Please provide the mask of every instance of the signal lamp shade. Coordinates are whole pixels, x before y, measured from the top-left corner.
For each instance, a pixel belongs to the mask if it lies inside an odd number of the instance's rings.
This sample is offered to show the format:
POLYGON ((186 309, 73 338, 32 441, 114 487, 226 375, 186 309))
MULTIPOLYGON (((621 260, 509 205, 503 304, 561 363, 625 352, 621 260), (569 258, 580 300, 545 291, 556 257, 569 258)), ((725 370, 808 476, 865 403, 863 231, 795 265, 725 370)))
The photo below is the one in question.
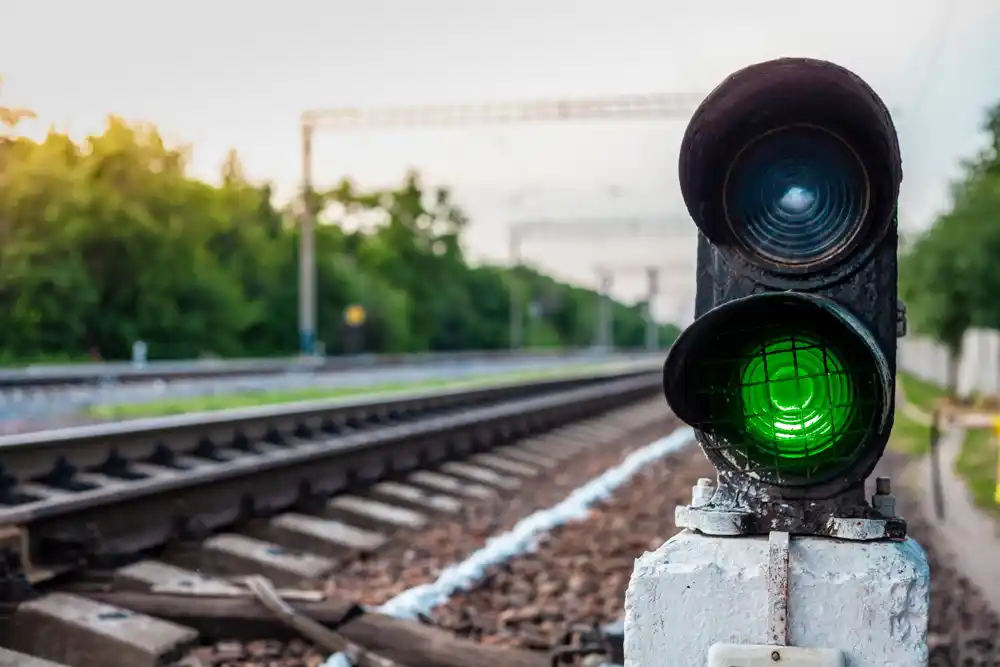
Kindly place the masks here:
POLYGON ((862 228, 869 202, 869 185, 866 170, 859 157, 845 141, 823 129, 811 126, 790 126, 764 134, 746 146, 732 161, 723 188, 723 202, 727 222, 732 233, 746 253, 789 266, 813 264, 849 245, 862 228))
POLYGON ((673 345, 664 367, 664 390, 668 403, 679 418, 700 431, 702 446, 716 467, 754 476, 773 485, 789 487, 822 485, 833 480, 866 476, 881 455, 891 427, 893 389, 889 364, 874 338, 852 314, 833 301, 806 293, 777 292, 741 298, 716 307, 692 324, 673 345))
POLYGON ((848 70, 828 62, 801 58, 786 58, 752 65, 731 75, 704 100, 690 122, 681 146, 679 168, 681 190, 688 210, 700 230, 714 245, 727 247, 755 266, 780 274, 802 274, 834 266, 878 244, 892 224, 902 175, 897 135, 889 113, 881 99, 865 82, 848 70))

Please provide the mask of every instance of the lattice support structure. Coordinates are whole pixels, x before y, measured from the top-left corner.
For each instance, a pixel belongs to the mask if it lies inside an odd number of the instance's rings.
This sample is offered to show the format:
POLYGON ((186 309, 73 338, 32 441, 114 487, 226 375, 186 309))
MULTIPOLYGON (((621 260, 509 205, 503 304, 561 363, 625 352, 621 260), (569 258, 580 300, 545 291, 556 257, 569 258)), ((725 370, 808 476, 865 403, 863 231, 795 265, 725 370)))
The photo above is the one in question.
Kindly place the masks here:
MULTIPOLYGON (((683 212, 654 217, 537 219, 516 222, 509 227, 509 252, 512 265, 516 266, 522 262, 522 245, 528 238, 561 238, 592 239, 634 237, 673 238, 691 234, 692 225, 689 217, 683 212)), ((600 290, 599 318, 596 340, 597 347, 606 348, 611 344, 611 324, 610 292, 612 281, 610 274, 607 279, 607 287, 600 290)), ((523 298, 516 290, 511 290, 510 323, 510 340, 512 349, 519 349, 523 344, 523 298)), ((610 267, 598 267, 598 273, 602 274, 610 267)), ((647 333, 647 346, 651 334, 647 333)), ((659 279, 659 269, 657 269, 657 283, 659 279)), ((647 316, 652 319, 651 311, 647 316)), ((653 290, 658 293, 658 287, 653 290)))
POLYGON ((299 287, 299 327, 301 352, 307 355, 314 354, 316 337, 315 246, 314 234, 315 214, 305 194, 313 190, 312 154, 314 133, 320 130, 339 133, 404 128, 449 128, 474 125, 506 125, 543 122, 650 120, 686 120, 704 96, 700 94, 666 94, 607 96, 495 103, 406 106, 392 106, 380 108, 339 108, 306 110, 301 117, 302 196, 299 287))

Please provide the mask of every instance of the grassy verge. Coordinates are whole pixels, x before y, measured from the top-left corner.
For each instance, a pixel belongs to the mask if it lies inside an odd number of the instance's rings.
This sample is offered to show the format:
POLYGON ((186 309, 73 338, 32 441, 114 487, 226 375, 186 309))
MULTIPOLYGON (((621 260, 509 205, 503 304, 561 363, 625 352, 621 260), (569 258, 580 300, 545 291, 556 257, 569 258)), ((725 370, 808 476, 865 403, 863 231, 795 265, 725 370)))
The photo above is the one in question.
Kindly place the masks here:
MULTIPOLYGON (((955 472, 963 480, 970 492, 976 505, 1000 520, 1000 507, 995 498, 998 472, 996 439, 992 431, 985 429, 969 429, 966 433, 959 455, 955 462, 955 472)), ((923 455, 929 451, 929 427, 910 419, 901 409, 895 412, 895 422, 889 445, 893 450, 913 455, 923 455)), ((905 373, 899 372, 898 377, 907 401, 928 414, 932 413, 937 402, 947 396, 947 391, 938 386, 905 373)))
POLYGON ((933 412, 936 403, 947 396, 947 391, 941 387, 904 372, 898 372, 897 377, 902 387, 906 400, 924 412, 929 414, 933 412))
POLYGON ((888 445, 891 450, 914 456, 920 456, 926 454, 929 450, 930 428, 925 425, 911 419, 901 410, 895 411, 893 430, 888 445))
MULTIPOLYGON (((929 452, 930 427, 912 419, 904 410, 896 409, 893 429, 888 447, 894 451, 915 456, 919 456, 929 452)), ((898 372, 897 377, 902 387, 903 393, 907 401, 926 414, 932 413, 936 402, 947 395, 944 389, 904 372, 898 372)))
POLYGON ((279 404, 321 399, 371 396, 395 392, 481 386, 497 383, 572 377, 597 370, 614 368, 613 364, 593 364, 535 371, 521 371, 465 378, 411 382, 398 382, 355 387, 324 388, 320 387, 270 392, 239 393, 166 399, 144 403, 92 407, 86 411, 87 415, 95 418, 117 420, 172 415, 279 404))
POLYGON ((995 498, 997 479, 997 447, 995 437, 989 429, 970 429, 966 433, 955 467, 956 473, 963 478, 972 495, 975 504, 1000 519, 1000 508, 995 498))

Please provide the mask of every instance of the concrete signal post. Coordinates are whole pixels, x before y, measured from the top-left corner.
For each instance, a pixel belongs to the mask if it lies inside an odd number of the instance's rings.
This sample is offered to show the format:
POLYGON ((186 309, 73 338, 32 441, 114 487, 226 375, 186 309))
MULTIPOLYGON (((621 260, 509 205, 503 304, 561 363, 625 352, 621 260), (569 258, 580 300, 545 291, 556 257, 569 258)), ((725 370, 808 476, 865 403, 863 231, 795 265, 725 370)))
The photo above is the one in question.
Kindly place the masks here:
POLYGON ((897 515, 889 478, 878 478, 871 498, 864 487, 885 449, 893 423, 897 338, 905 333, 905 312, 897 299, 897 203, 901 174, 898 140, 889 112, 874 91, 853 73, 826 61, 783 59, 754 65, 732 74, 703 101, 682 141, 679 169, 681 192, 700 234, 694 323, 674 342, 664 366, 664 394, 673 412, 691 428, 718 477, 699 481, 689 505, 675 508, 679 534, 637 560, 626 597, 625 667, 924 667, 928 662, 929 567, 923 549, 906 535, 906 522, 897 515))

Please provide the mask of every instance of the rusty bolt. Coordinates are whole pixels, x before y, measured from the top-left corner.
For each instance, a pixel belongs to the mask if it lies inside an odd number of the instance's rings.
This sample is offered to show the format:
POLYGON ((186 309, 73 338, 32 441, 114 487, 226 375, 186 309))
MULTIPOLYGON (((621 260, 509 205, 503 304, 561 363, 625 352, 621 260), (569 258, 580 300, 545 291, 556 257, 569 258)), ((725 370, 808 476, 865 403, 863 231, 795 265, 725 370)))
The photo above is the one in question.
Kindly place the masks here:
POLYGON ((772 661, 776 661, 774 662, 780 661, 781 657, 779 652, 777 651, 772 651, 771 656, 772 661))

